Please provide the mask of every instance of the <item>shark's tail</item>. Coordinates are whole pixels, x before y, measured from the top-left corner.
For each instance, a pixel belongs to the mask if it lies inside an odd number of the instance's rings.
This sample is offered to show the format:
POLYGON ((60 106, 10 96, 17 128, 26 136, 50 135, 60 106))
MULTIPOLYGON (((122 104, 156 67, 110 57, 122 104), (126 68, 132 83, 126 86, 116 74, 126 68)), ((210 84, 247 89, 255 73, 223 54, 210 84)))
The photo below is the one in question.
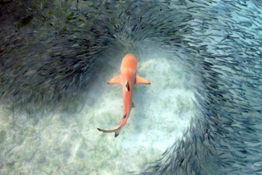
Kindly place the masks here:
POLYGON ((105 130, 100 128, 96 128, 100 131, 105 132, 115 132, 115 137, 117 137, 119 135, 120 131, 121 128, 117 128, 110 130, 105 130))
POLYGON ((115 137, 117 137, 119 135, 121 127, 122 128, 123 127, 127 120, 127 116, 126 113, 123 117, 121 122, 117 128, 110 130, 108 130, 97 128, 99 131, 106 132, 115 132, 115 137))

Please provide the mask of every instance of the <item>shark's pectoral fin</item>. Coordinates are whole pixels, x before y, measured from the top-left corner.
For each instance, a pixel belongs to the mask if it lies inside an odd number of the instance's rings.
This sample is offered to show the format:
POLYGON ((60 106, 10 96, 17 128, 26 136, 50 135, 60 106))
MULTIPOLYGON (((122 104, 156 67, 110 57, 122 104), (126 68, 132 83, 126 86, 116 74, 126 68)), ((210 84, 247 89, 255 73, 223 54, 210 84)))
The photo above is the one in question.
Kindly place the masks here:
POLYGON ((108 84, 121 84, 121 75, 119 75, 112 78, 112 79, 108 81, 108 84))
POLYGON ((143 78, 137 75, 136 78, 135 84, 152 84, 150 82, 143 78))

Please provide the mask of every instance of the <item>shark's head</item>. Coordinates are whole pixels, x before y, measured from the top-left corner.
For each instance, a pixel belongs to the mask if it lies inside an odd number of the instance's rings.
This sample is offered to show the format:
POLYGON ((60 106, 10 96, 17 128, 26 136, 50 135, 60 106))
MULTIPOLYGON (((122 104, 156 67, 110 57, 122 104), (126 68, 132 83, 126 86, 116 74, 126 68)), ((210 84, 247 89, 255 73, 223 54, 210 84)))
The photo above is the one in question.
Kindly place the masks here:
POLYGON ((137 61, 134 55, 130 54, 129 54, 125 55, 125 56, 122 61, 121 68, 121 72, 129 70, 127 71, 135 71, 136 73, 137 65, 137 61))

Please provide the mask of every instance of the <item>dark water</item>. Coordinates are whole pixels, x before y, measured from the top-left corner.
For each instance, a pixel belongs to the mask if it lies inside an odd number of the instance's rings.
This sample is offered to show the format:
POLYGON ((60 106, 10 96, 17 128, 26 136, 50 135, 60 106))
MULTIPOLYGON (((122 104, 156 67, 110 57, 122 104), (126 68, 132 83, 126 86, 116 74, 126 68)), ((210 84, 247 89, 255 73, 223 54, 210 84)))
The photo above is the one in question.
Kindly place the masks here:
POLYGON ((262 174, 261 163, 261 89, 262 82, 260 74, 262 69, 261 54, 261 28, 262 18, 260 1, 171 1, 77 1, 69 0, 48 2, 43 0, 33 1, 6 1, 0 0, 0 92, 1 96, 0 129, 0 174, 129 174, 262 174), (137 86, 134 95, 135 108, 127 124, 122 130, 118 138, 114 138, 113 134, 102 134, 97 131, 97 127, 115 127, 121 118, 121 86, 107 86, 106 82, 113 76, 117 75, 122 57, 127 53, 133 53, 138 58, 138 73, 152 82, 150 86, 137 86))

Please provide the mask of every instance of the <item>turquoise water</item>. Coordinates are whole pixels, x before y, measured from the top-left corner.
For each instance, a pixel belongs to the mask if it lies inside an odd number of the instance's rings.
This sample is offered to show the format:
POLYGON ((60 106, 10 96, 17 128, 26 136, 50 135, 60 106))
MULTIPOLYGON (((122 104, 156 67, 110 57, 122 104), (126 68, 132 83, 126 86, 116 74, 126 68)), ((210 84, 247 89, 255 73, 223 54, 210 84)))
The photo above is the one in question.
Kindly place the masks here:
POLYGON ((134 90, 133 99, 136 107, 132 109, 130 117, 126 125, 121 131, 119 136, 115 138, 113 133, 100 133, 96 127, 113 129, 119 124, 122 117, 122 87, 118 85, 108 85, 107 82, 110 78, 118 74, 122 58, 121 55, 110 58, 108 62, 104 63, 103 68, 96 75, 93 79, 90 88, 87 92, 87 99, 80 112, 72 114, 57 112, 51 113, 47 113, 42 117, 29 118, 26 114, 21 113, 2 113, 3 117, 1 123, 5 138, 2 145, 8 145, 3 154, 11 154, 2 170, 3 173, 16 172, 38 174, 55 174, 58 172, 70 174, 124 174, 129 171, 134 171, 138 172, 142 171, 145 165, 159 159, 164 151, 177 139, 180 139, 185 131, 190 126, 190 121, 194 116, 195 107, 194 102, 195 100, 193 92, 183 86, 190 83, 184 76, 186 75, 182 64, 177 59, 176 63, 171 59, 172 55, 164 52, 156 47, 154 49, 152 43, 148 42, 141 44, 138 54, 138 74, 152 81, 150 86, 141 85, 137 85, 134 90), (151 47, 145 47, 141 45, 151 45, 151 47), (11 146, 12 151, 9 150, 11 146))
POLYGON ((0 0, 0 45, 0 92, 1 96, 0 115, 0 174, 38 175, 53 174, 69 175, 84 174, 92 175, 159 174, 261 174, 261 131, 260 127, 261 117, 261 42, 261 3, 257 1, 234 1, 230 2, 216 1, 124 1, 89 1, 59 0, 51 2, 42 0, 19 3, 15 1, 6 2, 0 0), (122 87, 118 85, 108 85, 107 81, 119 74, 122 59, 126 53, 133 53, 138 60, 137 74, 150 81, 152 85, 136 85, 133 94, 134 107, 126 124, 121 130, 120 134, 116 139, 113 133, 101 133, 96 128, 111 129, 117 127, 122 118, 122 87))

